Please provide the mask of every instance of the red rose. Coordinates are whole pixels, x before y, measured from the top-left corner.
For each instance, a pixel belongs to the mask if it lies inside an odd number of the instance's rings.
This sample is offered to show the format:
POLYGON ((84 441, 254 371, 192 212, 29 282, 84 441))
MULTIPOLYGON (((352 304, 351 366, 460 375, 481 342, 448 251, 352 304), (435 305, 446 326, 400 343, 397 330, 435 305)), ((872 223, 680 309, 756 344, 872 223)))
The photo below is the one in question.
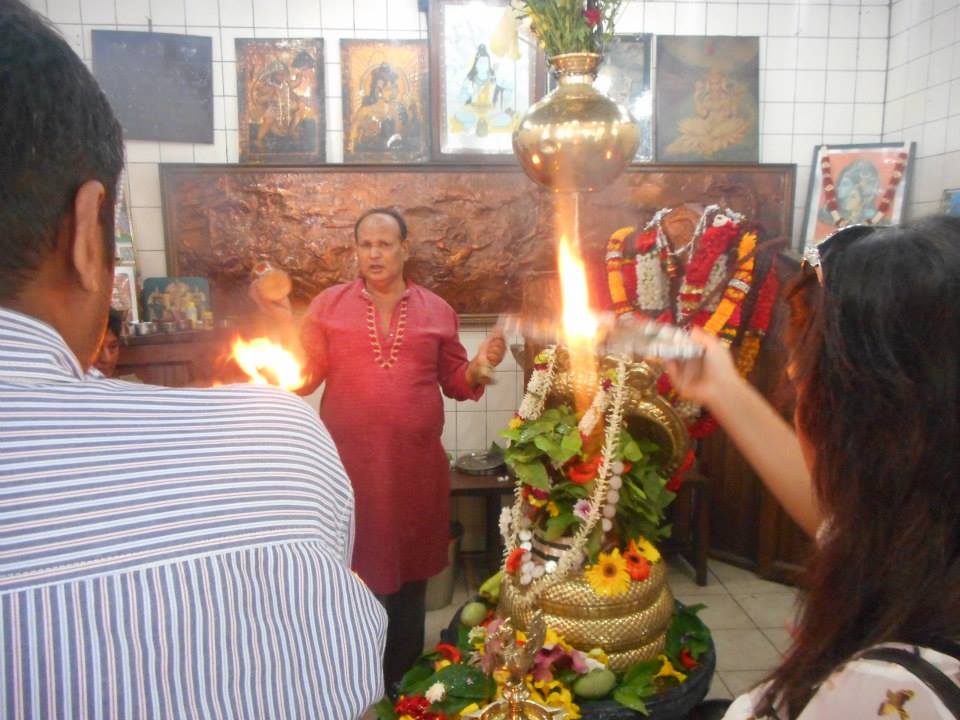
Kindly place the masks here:
POLYGON ((593 8, 582 11, 586 22, 591 28, 596 26, 601 21, 601 10, 593 8))
POLYGON ((697 667, 698 663, 688 652, 687 648, 682 648, 679 657, 681 665, 686 669, 689 670, 697 667))
POLYGON ((456 646, 446 643, 438 643, 433 650, 440 653, 444 658, 452 663, 459 663, 462 658, 460 651, 456 646))
POLYGON ((592 459, 569 466, 567 474, 570 480, 577 484, 585 484, 595 479, 602 459, 599 454, 592 459))

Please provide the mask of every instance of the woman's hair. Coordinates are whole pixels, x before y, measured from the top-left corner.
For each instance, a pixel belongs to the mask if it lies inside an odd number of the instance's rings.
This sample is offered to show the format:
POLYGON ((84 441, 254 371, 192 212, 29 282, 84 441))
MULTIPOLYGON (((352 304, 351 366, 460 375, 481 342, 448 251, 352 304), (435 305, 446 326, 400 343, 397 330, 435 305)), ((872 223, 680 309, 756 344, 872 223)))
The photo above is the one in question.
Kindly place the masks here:
POLYGON ((960 638, 960 319, 960 218, 933 217, 902 225, 868 231, 848 230, 821 252, 822 288, 812 270, 805 271, 789 288, 791 372, 797 388, 796 424, 801 437, 816 454, 811 471, 818 502, 826 520, 805 577, 805 593, 793 646, 774 674, 761 711, 770 713, 775 704, 795 718, 828 675, 857 652, 878 643, 893 641, 922 644, 932 638, 960 638))

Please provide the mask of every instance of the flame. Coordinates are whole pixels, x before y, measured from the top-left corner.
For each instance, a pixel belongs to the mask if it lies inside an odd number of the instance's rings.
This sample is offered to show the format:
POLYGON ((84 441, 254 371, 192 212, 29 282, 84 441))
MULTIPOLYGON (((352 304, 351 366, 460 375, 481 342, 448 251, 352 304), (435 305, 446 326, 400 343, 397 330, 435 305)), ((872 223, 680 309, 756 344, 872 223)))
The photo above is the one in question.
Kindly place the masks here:
POLYGON ((292 353, 265 337, 260 337, 247 342, 239 337, 232 345, 231 357, 248 376, 254 384, 272 384, 287 390, 294 390, 302 386, 305 380, 302 374, 302 368, 292 353))
POLYGON ((585 266, 576 249, 565 234, 561 236, 558 252, 558 261, 561 286, 563 331, 567 343, 571 345, 586 344, 592 345, 596 339, 598 327, 598 320, 590 310, 585 266))

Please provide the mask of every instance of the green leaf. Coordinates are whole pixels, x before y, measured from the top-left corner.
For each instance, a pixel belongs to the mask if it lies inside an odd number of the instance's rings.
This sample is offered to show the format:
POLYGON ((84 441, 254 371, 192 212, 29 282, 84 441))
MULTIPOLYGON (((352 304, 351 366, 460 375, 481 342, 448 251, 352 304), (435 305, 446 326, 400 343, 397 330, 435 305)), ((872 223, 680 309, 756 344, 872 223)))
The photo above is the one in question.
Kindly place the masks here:
POLYGON ((533 439, 535 446, 547 454, 555 462, 562 452, 560 443, 555 440, 551 433, 539 435, 533 439))
POLYGON ((562 537, 567 529, 575 520, 574 516, 570 513, 561 513, 560 515, 547 519, 547 528, 545 538, 548 541, 554 541, 562 537))
POLYGON ((378 720, 397 720, 398 717, 394 709, 393 703, 387 697, 383 697, 379 702, 375 704, 373 709, 378 720))
POLYGON ((565 453, 568 453, 568 459, 572 457, 581 451, 583 443, 579 428, 573 426, 564 436, 561 445, 565 453))
POLYGON ((618 703, 626 707, 642 714, 646 716, 650 714, 645 704, 632 688, 618 687, 613 694, 613 699, 618 703))
POLYGON ((687 647, 688 651, 694 659, 698 659, 709 647, 710 631, 698 616, 699 612, 706 607, 703 603, 689 606, 677 607, 666 635, 666 641, 665 652, 674 664, 679 666, 679 656, 682 648, 687 647))
POLYGON ((411 687, 415 686, 425 680, 431 677, 434 673, 431 667, 427 667, 419 662, 404 674, 399 684, 400 693, 409 693, 411 687))
POLYGON ((470 701, 481 701, 493 696, 495 689, 495 684, 493 680, 485 675, 482 670, 478 667, 458 663, 446 666, 428 678, 410 687, 407 694, 424 694, 431 685, 437 682, 442 682, 446 689, 447 697, 466 699, 470 701))
POLYGON ((632 463, 638 462, 644 458, 644 454, 635 440, 628 434, 625 433, 622 436, 623 444, 623 448, 622 452, 624 459, 632 463))
POLYGON ((520 435, 520 428, 506 428, 499 431, 499 434, 503 437, 512 441, 519 441, 520 435))
POLYGON ((624 675, 623 680, 621 684, 626 686, 641 685, 651 685, 654 675, 659 671, 662 666, 662 662, 657 659, 652 659, 639 662, 629 667, 624 675))
POLYGON ((537 460, 532 462, 519 462, 513 465, 513 469, 519 479, 524 483, 533 487, 545 490, 549 489, 549 477, 546 469, 541 461, 537 460))

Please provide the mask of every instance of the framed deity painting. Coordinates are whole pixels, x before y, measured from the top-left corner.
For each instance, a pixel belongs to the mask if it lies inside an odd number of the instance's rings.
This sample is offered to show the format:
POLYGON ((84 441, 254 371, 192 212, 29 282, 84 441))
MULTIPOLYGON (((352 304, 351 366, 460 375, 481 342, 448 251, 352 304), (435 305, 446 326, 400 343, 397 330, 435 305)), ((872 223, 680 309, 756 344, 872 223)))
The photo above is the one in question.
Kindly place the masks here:
POLYGON ((759 37, 696 36, 657 36, 655 131, 656 158, 660 162, 740 162, 757 163, 759 156, 759 37))
POLYGON ((342 39, 340 43, 342 75, 344 162, 385 163, 429 161, 429 104, 427 42, 420 40, 389 41, 383 40, 342 39))
POLYGON ((114 270, 114 282, 111 301, 111 307, 121 312, 123 316, 123 322, 139 322, 139 316, 137 298, 137 288, 135 267, 128 265, 115 265, 114 270))
POLYGON ((240 161, 244 163, 267 163, 286 162, 317 163, 325 161, 325 137, 323 39, 241 39, 236 40, 238 91, 240 161))
POLYGON ((91 30, 93 69, 96 77, 123 127, 125 139, 204 143, 213 143, 213 81, 212 38, 203 36, 145 32, 102 30, 91 30))
POLYGON ((633 35, 616 35, 604 48, 604 59, 594 84, 596 88, 627 108, 640 125, 640 144, 634 159, 641 162, 653 160, 653 99, 650 84, 650 54, 652 35, 648 34, 633 35))
POLYGON ((915 143, 890 142, 884 143, 816 146, 814 150, 811 175, 801 248, 815 244, 845 225, 854 224, 888 225, 900 222, 909 194, 915 143))
POLYGON ((960 189, 945 189, 941 201, 941 212, 949 216, 960 217, 960 189))
POLYGON ((432 155, 434 160, 464 162, 512 156, 512 134, 528 107, 542 95, 544 83, 543 63, 535 49, 523 42, 519 46, 519 57, 497 56, 491 48, 492 37, 508 7, 507 0, 430 0, 430 72, 432 119, 432 155))
POLYGON ((126 171, 124 170, 117 184, 117 199, 115 209, 115 222, 114 226, 115 246, 115 264, 135 266, 136 260, 129 204, 129 194, 126 188, 126 171))

